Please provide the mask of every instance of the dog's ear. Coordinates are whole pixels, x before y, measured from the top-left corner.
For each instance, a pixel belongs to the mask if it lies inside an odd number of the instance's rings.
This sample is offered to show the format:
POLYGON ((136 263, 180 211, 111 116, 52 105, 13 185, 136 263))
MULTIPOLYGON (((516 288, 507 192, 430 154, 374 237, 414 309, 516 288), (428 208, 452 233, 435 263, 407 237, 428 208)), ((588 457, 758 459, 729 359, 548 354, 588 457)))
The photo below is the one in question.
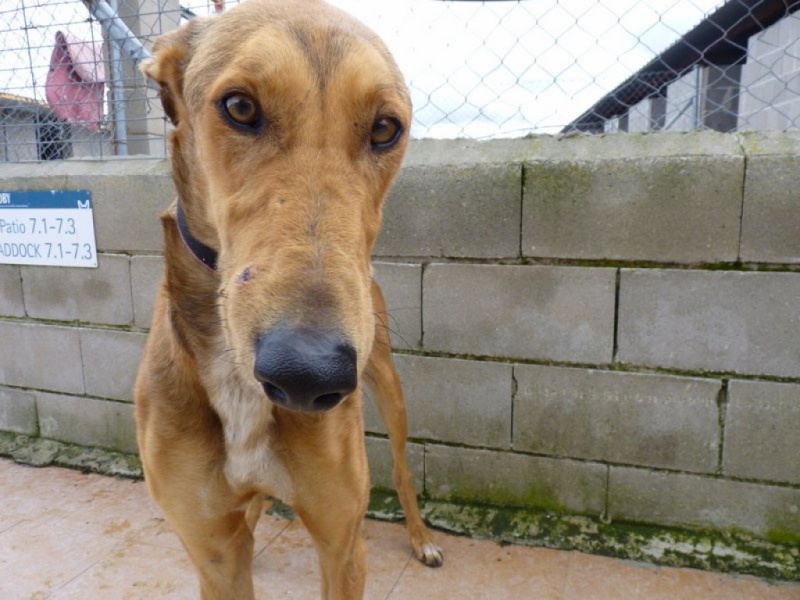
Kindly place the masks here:
POLYGON ((161 100, 165 112, 172 123, 177 126, 185 118, 186 110, 183 94, 184 72, 191 56, 193 41, 199 35, 205 24, 203 19, 194 19, 187 24, 170 33, 160 36, 156 41, 153 47, 153 56, 141 65, 141 70, 144 75, 157 83, 159 87, 161 100))

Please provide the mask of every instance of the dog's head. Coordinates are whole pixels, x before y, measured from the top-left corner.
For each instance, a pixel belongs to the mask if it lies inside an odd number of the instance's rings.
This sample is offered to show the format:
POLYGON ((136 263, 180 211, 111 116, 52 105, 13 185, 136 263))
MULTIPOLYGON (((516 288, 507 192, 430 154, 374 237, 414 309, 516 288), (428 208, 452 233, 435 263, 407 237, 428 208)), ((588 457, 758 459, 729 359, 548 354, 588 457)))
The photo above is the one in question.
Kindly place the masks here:
POLYGON ((382 202, 404 155, 410 126, 410 102, 402 76, 384 45, 371 31, 342 12, 316 0, 250 0, 220 16, 196 20, 157 41, 153 58, 142 70, 160 86, 163 108, 176 128, 170 134, 173 174, 189 232, 218 253, 219 309, 227 344, 241 375, 262 388, 274 403, 301 410, 326 410, 353 392, 370 353, 374 335, 370 255, 380 226, 382 202))

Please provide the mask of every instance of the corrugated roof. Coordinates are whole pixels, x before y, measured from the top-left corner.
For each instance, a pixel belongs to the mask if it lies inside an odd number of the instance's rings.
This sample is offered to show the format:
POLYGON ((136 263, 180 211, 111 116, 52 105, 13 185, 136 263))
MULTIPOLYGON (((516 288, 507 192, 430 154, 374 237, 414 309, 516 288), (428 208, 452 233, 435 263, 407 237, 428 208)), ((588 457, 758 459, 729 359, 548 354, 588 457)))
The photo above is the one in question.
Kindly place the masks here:
POLYGON ((663 52, 601 99, 563 129, 562 133, 577 131, 597 132, 602 131, 604 121, 624 114, 643 99, 657 92, 665 85, 678 78, 696 65, 734 65, 746 59, 748 38, 788 15, 800 9, 800 0, 730 0, 707 17, 663 52))
POLYGON ((17 95, 6 92, 0 92, 0 108, 5 108, 39 113, 45 111, 49 111, 50 109, 47 103, 31 98, 17 95))

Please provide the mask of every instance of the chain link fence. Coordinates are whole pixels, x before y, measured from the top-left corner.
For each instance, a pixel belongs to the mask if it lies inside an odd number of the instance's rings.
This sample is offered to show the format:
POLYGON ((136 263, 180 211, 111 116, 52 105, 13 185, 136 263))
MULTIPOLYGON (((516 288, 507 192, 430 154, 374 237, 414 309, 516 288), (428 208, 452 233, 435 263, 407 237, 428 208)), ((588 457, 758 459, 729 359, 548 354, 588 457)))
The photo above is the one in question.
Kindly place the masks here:
MULTIPOLYGON (((331 0, 373 28, 386 41, 407 78, 415 108, 412 136, 489 138, 575 131, 591 132, 714 129, 724 131, 751 129, 797 129, 800 125, 800 19, 796 14, 800 0, 515 0, 479 2, 404 0, 389 3, 366 0, 331 0)), ((137 48, 150 49, 155 38, 190 18, 232 8, 236 0, 4 0, 0 6, 0 162, 128 155, 164 155, 167 127, 155 91, 147 85, 134 66, 137 48)))

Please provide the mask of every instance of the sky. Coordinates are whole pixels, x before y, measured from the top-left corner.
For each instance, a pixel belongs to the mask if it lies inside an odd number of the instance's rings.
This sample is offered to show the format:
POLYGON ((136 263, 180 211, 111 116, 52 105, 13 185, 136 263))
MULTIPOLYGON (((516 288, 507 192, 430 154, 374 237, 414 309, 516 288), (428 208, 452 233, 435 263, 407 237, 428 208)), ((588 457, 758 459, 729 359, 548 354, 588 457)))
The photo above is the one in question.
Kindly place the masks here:
POLYGON ((397 2, 367 2, 356 0, 331 0, 372 27, 384 38, 409 82, 416 111, 415 135, 439 137, 483 137, 524 135, 531 132, 555 133, 590 107, 593 103, 702 20, 706 13, 720 5, 720 0, 542 0, 479 2, 447 2, 424 0, 397 2))
MULTIPOLYGON (((555 133, 686 32, 722 3, 718 0, 501 0, 486 2, 452 2, 437 0, 328 0, 366 23, 384 39, 407 78, 415 109, 413 137, 509 137, 537 133, 555 133)), ((0 11, 0 37, 0 91, 44 99, 43 84, 55 31, 62 29, 87 39, 101 37, 99 28, 86 22, 86 11, 79 0, 1 0, 0 11), (27 43, 40 50, 28 53, 27 43)), ((184 0, 182 4, 203 15, 209 11, 206 0, 184 0)))

